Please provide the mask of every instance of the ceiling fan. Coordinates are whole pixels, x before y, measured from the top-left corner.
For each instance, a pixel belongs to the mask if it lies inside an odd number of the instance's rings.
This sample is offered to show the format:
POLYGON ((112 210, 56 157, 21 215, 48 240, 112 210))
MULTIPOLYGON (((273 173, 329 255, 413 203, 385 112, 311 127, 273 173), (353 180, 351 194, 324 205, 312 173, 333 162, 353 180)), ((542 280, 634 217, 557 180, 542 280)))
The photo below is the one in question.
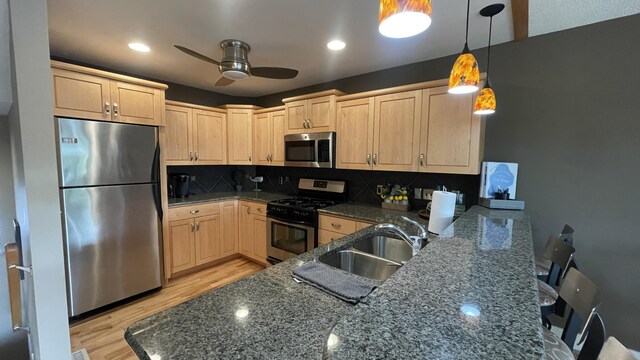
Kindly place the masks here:
POLYGON ((275 79, 290 79, 297 76, 298 70, 288 68, 276 67, 252 67, 248 60, 248 54, 251 48, 247 43, 239 40, 229 39, 221 41, 220 45, 223 50, 223 56, 221 61, 215 60, 185 47, 178 45, 173 45, 179 50, 189 55, 204 61, 217 65, 222 77, 214 84, 217 86, 226 86, 231 84, 236 80, 241 80, 246 79, 252 76, 275 79))

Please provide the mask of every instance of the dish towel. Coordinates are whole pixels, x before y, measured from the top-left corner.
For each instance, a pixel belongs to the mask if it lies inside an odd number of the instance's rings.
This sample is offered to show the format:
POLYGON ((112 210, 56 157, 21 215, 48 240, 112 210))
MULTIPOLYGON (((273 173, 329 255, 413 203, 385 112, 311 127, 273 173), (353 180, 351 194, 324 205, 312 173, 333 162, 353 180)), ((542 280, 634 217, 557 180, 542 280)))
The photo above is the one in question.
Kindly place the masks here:
POLYGON ((322 263, 316 262, 307 262, 293 270, 293 277, 298 280, 315 287, 344 301, 355 304, 368 295, 375 289, 378 284, 367 279, 355 276, 322 263))

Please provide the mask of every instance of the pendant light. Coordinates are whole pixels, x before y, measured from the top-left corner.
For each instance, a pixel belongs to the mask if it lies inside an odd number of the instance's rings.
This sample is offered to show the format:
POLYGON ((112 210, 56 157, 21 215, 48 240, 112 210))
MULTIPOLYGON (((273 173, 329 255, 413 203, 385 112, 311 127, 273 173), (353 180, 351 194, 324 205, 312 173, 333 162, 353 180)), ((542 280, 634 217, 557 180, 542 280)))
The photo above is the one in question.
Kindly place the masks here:
POLYGON ((382 35, 392 38, 404 38, 416 35, 424 31, 430 26, 431 22, 432 7, 431 0, 380 0, 379 19, 379 31, 382 35))
POLYGON ((470 52, 468 46, 469 18, 470 0, 468 0, 467 12, 465 45, 462 52, 454 64, 449 79, 449 88, 448 92, 454 94, 465 94, 477 91, 479 87, 480 77, 478 65, 476 59, 470 52))
POLYGON ((492 21, 493 17, 502 11, 506 7, 502 4, 493 4, 483 8, 479 14, 485 17, 490 17, 489 40, 487 54, 487 77, 484 85, 479 95, 476 99, 474 107, 474 114, 483 115, 494 114, 496 107, 496 99, 495 94, 491 87, 489 78, 490 68, 490 51, 491 47, 492 21))

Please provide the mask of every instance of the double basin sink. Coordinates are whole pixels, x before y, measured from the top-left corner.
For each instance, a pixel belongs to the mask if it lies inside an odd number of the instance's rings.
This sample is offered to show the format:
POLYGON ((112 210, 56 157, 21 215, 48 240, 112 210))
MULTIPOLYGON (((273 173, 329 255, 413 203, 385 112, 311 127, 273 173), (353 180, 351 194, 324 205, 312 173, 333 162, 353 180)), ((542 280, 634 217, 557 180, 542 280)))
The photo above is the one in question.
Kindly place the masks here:
MULTIPOLYGON (((355 241, 351 247, 334 253, 330 253, 320 256, 318 261, 339 269, 361 276, 376 280, 383 281, 390 277, 397 269, 414 256, 412 246, 403 240, 388 235, 374 234, 355 241)), ((422 248, 427 244, 423 241, 422 248)))

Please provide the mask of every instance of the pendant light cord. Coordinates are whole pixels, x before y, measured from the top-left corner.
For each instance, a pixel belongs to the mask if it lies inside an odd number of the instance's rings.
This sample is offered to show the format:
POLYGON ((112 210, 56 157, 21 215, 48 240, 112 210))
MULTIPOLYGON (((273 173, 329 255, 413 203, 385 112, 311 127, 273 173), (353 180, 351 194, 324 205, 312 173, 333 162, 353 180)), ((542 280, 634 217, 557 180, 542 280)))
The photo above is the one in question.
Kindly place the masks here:
POLYGON ((470 4, 470 0, 468 0, 467 12, 466 21, 466 31, 465 44, 468 44, 468 39, 469 21, 470 4))
POLYGON ((490 28, 489 35, 488 50, 487 69, 487 80, 489 77, 490 67, 490 63, 491 55, 490 57, 491 47, 491 42, 492 28, 492 24, 493 16, 491 16, 490 19, 490 28))

